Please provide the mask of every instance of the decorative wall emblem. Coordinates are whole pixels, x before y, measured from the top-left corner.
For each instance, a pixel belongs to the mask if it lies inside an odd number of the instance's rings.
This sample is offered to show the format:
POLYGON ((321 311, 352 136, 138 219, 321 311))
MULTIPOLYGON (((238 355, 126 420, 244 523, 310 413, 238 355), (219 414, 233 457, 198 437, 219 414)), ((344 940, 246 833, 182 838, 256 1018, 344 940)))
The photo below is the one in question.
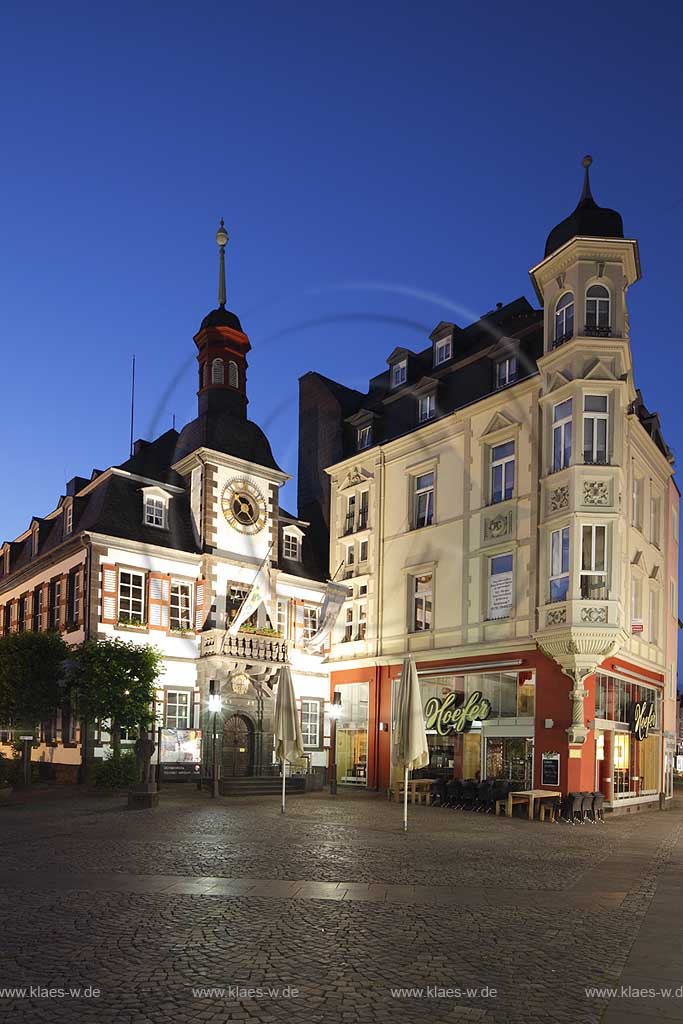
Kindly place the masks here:
POLYGON ((550 510, 553 512, 566 508, 569 504, 569 488, 567 484, 553 489, 550 493, 550 510))
POLYGON ((583 501, 584 505, 603 506, 609 504, 609 491, 608 484, 603 481, 585 481, 583 485, 583 501))
POLYGON ((566 623, 566 608, 559 608, 548 611, 546 618, 546 624, 549 626, 558 625, 566 623))
POLYGON ((607 609, 602 606, 593 606, 584 608, 581 610, 581 621, 587 623, 607 623, 607 609))
POLYGON ((251 481, 244 479, 234 479, 226 484, 221 497, 221 509, 226 520, 233 528, 242 533, 249 534, 254 534, 263 529, 266 521, 267 512, 265 499, 258 488, 251 481))
POLYGON ((501 513, 489 519, 485 519, 484 528, 484 535, 486 539, 495 539, 503 537, 511 533, 512 529, 512 517, 510 512, 505 513, 501 513))

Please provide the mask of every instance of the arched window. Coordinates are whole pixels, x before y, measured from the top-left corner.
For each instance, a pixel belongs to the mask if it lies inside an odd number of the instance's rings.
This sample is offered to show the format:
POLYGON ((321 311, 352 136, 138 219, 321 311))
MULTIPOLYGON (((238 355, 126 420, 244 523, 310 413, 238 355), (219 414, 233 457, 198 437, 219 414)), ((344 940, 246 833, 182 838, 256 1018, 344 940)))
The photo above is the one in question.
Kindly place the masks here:
POLYGON ((239 384, 238 368, 236 362, 231 360, 228 365, 228 381, 230 386, 234 388, 238 388, 239 384))
POLYGON ((224 384, 224 365, 222 359, 217 358, 212 361, 211 378, 212 384, 224 384))
POLYGON ((608 334, 610 329, 610 292, 604 285, 592 285, 586 291, 586 334, 608 334))
POLYGON ((555 313, 555 324, 554 347, 556 347, 569 339, 573 336, 574 326, 574 298, 572 292, 568 292, 561 296, 557 303, 555 313))

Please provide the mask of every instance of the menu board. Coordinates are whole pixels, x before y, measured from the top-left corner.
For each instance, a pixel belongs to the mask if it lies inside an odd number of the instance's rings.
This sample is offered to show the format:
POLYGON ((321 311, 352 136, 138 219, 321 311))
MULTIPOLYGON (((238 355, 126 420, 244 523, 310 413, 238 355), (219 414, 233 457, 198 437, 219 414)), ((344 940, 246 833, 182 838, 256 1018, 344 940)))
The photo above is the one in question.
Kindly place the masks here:
POLYGON ((545 753, 542 755, 541 774, 541 784, 545 786, 552 786, 559 787, 560 779, 560 757, 559 753, 545 753))

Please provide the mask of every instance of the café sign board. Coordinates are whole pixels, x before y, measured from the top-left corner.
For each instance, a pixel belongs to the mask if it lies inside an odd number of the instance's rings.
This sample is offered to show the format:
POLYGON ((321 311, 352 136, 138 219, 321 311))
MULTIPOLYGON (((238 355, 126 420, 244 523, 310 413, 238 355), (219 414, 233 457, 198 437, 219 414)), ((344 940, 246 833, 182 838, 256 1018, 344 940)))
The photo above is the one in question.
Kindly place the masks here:
POLYGON ((444 698, 432 697, 426 702, 425 709, 426 729, 433 729, 440 735, 446 735, 451 732, 462 733, 469 730, 475 720, 484 721, 490 716, 492 708, 491 703, 485 699, 480 691, 475 691, 460 704, 461 695, 450 691, 444 698))
POLYGON ((655 727, 657 719, 655 705, 653 701, 640 701, 638 702, 633 702, 630 709, 629 722, 632 733, 638 742, 644 740, 649 734, 650 729, 655 727))

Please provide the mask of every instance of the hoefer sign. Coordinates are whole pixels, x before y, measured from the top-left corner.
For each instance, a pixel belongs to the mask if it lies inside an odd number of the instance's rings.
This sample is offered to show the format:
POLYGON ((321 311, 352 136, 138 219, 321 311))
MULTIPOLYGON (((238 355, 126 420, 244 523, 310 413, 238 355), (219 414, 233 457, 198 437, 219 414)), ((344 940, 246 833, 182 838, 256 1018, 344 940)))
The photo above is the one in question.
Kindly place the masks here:
POLYGON ((631 731, 637 740, 641 741, 648 737, 650 729, 655 727, 657 719, 655 705, 653 701, 643 701, 632 703, 630 710, 629 722, 631 731))
POLYGON ((435 697, 430 698, 425 706, 426 729, 433 729, 440 735, 445 735, 450 732, 462 733, 470 729, 473 721, 477 720, 482 721, 490 716, 492 708, 491 703, 478 691, 474 691, 462 704, 456 705, 460 695, 453 692, 449 693, 442 699, 435 697))

